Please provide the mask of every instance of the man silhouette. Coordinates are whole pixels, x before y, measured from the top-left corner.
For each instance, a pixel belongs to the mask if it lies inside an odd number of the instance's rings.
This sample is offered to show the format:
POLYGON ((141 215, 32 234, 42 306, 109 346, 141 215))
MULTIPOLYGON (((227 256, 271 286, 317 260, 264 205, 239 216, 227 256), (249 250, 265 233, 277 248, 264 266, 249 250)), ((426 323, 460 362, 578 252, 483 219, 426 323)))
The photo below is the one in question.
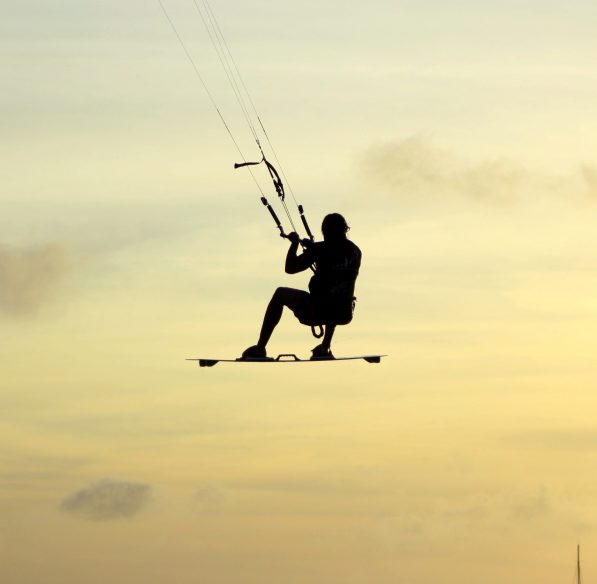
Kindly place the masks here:
POLYGON ((300 239, 297 233, 291 233, 287 236, 291 243, 285 260, 285 271, 289 274, 299 273, 313 267, 314 273, 309 283, 309 292, 293 288, 281 287, 277 288, 270 301, 265 314, 258 342, 243 352, 242 358, 265 358, 267 345, 274 330, 281 318, 285 306, 289 308, 301 323, 313 327, 321 326, 324 330, 322 342, 312 350, 312 358, 333 358, 331 351, 331 341, 337 325, 348 324, 352 319, 354 304, 354 289, 361 262, 361 250, 346 237, 349 228, 343 216, 337 213, 331 213, 324 218, 321 228, 324 241, 312 243, 308 240, 303 241, 305 248, 302 254, 297 255, 300 239))

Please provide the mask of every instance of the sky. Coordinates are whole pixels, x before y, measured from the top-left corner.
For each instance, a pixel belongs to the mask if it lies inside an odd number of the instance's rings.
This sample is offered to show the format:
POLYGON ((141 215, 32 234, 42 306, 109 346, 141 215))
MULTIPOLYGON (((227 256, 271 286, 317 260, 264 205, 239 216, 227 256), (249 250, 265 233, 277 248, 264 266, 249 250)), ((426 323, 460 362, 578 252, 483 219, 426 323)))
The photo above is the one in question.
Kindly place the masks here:
MULTIPOLYGON (((597 230, 597 71, 597 6, 594 2, 375 0, 361 5, 337 1, 213 2, 212 6, 281 161, 289 184, 316 231, 326 212, 345 214, 363 255, 354 321, 336 332, 335 355, 388 354, 380 365, 354 362, 268 366, 222 364, 203 370, 185 357, 235 357, 256 340, 264 308, 277 285, 307 288, 308 274, 288 276, 282 270, 286 250, 247 172, 233 169, 238 153, 157 2, 0 0, 0 67, 3 75, 0 102, 0 581, 11 584, 142 583, 279 584, 417 584, 573 582, 577 543, 586 579, 597 573, 597 360, 597 230)), ((162 1, 247 160, 259 157, 192 0, 162 1)), ((316 340, 286 313, 267 350, 308 356, 316 340)), ((272 203, 276 198, 262 168, 254 173, 272 203)))

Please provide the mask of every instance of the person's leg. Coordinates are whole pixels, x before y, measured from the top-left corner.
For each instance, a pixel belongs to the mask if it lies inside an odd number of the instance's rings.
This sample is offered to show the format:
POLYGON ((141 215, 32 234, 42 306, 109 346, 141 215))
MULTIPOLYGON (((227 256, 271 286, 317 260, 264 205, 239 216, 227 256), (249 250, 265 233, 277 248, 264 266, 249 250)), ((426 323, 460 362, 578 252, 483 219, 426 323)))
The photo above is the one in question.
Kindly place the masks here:
POLYGON ((324 330, 324 335, 321 343, 312 349, 312 355, 311 359, 328 359, 333 358, 333 354, 331 352, 331 342, 336 326, 335 324, 326 324, 324 330))
POLYGON ((323 348, 329 351, 331 346, 331 341, 334 334, 336 328, 336 324, 329 324, 325 326, 325 330, 323 340, 321 344, 323 348))
POLYGON ((251 347, 244 352, 242 356, 252 356, 254 357, 265 356, 266 352, 266 347, 276 326, 277 326, 280 320, 285 306, 294 311, 300 311, 301 307, 308 302, 308 293, 302 290, 283 287, 277 288, 271 299, 266 310, 259 338, 257 345, 251 347))

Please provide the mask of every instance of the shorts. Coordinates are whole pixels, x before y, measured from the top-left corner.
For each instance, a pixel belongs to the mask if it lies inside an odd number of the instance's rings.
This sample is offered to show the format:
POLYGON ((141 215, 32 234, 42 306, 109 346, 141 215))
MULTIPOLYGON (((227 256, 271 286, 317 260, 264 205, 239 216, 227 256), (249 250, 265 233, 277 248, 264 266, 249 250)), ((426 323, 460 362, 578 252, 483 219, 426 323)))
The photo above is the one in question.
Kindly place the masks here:
POLYGON ((320 326, 330 324, 344 325, 349 323, 352 319, 354 307, 354 298, 350 301, 327 300, 323 301, 311 293, 302 290, 290 288, 285 288, 286 294, 286 304, 293 312, 296 318, 303 324, 309 326, 320 326))
POLYGON ((293 292, 288 302, 288 306, 292 311, 301 324, 309 326, 325 325, 323 316, 319 314, 316 306, 310 293, 302 290, 292 289, 293 292))

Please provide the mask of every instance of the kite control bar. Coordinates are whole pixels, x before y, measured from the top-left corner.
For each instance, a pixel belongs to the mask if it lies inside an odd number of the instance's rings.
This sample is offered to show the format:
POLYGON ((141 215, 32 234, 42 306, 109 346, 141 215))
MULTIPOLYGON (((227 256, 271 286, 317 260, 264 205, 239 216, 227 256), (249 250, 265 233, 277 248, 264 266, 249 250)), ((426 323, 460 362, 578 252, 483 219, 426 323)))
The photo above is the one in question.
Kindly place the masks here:
MULTIPOLYGON (((235 163, 234 168, 236 169, 248 166, 258 165, 265 162, 273 182, 277 193, 282 203, 284 203, 285 195, 283 184, 275 168, 268 162, 264 156, 260 162, 251 162, 235 163)), ((280 232, 280 237, 287 238, 282 225, 276 213, 267 200, 265 196, 261 196, 261 201, 268 210, 280 232)))
MULTIPOLYGON (((285 192, 282 180, 277 170, 267 159, 261 150, 263 156, 261 160, 257 162, 250 162, 234 163, 234 169, 245 167, 258 165, 263 163, 267 168, 278 196, 293 228, 296 230, 293 223, 285 201, 285 192)), ((268 210, 280 232, 280 237, 287 238, 282 225, 276 213, 264 196, 262 196, 261 201, 268 210)), ((314 238, 304 213, 304 209, 302 205, 297 204, 298 209, 303 226, 308 236, 308 241, 313 242, 314 238)), ((259 149, 261 148, 258 140, 259 149)))

